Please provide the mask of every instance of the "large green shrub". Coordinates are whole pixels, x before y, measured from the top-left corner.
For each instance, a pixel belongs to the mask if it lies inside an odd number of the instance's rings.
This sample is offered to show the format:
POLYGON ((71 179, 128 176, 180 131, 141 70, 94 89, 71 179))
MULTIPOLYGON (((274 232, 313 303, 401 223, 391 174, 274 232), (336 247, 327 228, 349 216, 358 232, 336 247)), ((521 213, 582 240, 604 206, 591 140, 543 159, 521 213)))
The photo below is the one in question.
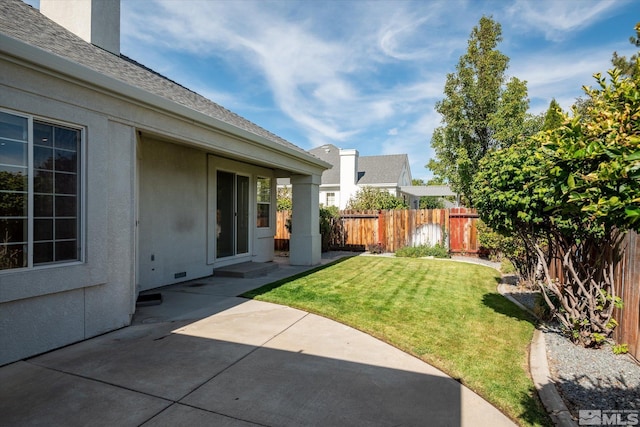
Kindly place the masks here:
POLYGON ((277 193, 277 211, 292 211, 292 193, 291 189, 286 187, 281 187, 283 188, 278 188, 277 193))
POLYGON ((474 199, 481 217, 488 226, 505 235, 516 235, 523 240, 527 253, 536 256, 540 285, 546 302, 574 341, 585 346, 598 346, 609 336, 616 324, 612 317, 614 308, 620 305, 620 300, 615 294, 614 273, 621 259, 621 243, 627 229, 640 230, 640 87, 638 78, 622 78, 619 70, 611 70, 608 80, 596 73, 597 89, 584 89, 589 98, 584 115, 564 116, 563 125, 505 149, 490 153, 480 164, 480 171, 474 179, 474 199))
POLYGON ((331 247, 339 244, 342 234, 342 224, 340 220, 339 209, 334 206, 325 207, 321 205, 320 210, 320 229, 322 244, 322 251, 325 252, 329 251, 331 247))

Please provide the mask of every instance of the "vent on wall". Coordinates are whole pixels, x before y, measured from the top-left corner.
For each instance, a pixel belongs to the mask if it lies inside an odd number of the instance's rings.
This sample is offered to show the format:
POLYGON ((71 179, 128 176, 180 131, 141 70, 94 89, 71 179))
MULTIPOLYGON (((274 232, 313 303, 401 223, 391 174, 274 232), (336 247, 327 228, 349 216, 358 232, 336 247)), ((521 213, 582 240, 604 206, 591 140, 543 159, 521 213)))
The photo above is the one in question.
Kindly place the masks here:
POLYGON ((174 278, 182 278, 187 276, 186 272, 179 272, 174 274, 174 278))

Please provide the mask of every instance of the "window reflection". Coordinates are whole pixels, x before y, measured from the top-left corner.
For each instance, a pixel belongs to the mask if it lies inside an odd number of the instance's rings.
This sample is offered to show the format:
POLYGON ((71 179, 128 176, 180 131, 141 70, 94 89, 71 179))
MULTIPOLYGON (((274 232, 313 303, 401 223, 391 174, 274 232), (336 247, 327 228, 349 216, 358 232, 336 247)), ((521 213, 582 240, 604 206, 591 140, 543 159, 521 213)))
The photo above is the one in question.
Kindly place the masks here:
POLYGON ((81 130, 33 120, 31 143, 29 136, 29 118, 0 111, 0 270, 24 267, 45 263, 80 259, 79 239, 80 235, 79 204, 80 187, 79 172, 81 130), (33 201, 32 216, 30 219, 28 202, 30 193, 33 201), (33 186, 29 188, 29 168, 33 170, 33 186), (29 157, 29 144, 32 144, 32 157, 29 157), (33 241, 28 241, 31 234, 33 241), (32 256, 27 252, 32 249, 32 256))

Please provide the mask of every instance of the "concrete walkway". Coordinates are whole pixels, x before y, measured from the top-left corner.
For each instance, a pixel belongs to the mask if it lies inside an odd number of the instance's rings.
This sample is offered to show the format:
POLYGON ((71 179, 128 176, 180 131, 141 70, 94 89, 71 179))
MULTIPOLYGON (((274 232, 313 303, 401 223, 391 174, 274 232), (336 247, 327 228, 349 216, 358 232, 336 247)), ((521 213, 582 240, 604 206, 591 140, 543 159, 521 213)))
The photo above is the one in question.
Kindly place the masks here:
POLYGON ((211 277, 162 288, 163 304, 138 308, 132 326, 87 341, 0 368, 0 426, 42 425, 51 426, 354 426, 510 426, 515 425, 490 404, 437 369, 368 335, 336 322, 292 308, 236 297, 246 291, 305 270, 285 264, 265 277, 249 279, 211 277))

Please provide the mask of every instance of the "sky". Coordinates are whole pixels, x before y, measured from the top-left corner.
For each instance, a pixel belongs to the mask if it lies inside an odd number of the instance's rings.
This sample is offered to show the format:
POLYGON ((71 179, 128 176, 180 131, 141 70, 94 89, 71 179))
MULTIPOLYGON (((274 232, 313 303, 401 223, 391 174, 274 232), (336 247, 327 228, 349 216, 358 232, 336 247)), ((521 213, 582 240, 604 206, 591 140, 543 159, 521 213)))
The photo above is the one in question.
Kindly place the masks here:
MULTIPOLYGON (((425 166, 434 155, 430 142, 434 129, 442 124, 434 104, 442 99, 446 75, 455 72, 460 56, 465 53, 471 31, 484 14, 501 23, 503 40, 497 48, 510 58, 507 76, 527 81, 531 114, 544 113, 554 97, 566 111, 583 94, 582 85, 594 86, 593 73, 610 70, 613 51, 629 56, 637 51, 629 41, 640 18, 639 0, 445 0, 299 0, 121 0, 121 52, 150 68, 307 150, 329 143, 345 149, 358 149, 360 156, 408 154, 413 178, 428 180, 433 175, 425 166)), ((40 0, 25 1, 37 8, 40 0)))

